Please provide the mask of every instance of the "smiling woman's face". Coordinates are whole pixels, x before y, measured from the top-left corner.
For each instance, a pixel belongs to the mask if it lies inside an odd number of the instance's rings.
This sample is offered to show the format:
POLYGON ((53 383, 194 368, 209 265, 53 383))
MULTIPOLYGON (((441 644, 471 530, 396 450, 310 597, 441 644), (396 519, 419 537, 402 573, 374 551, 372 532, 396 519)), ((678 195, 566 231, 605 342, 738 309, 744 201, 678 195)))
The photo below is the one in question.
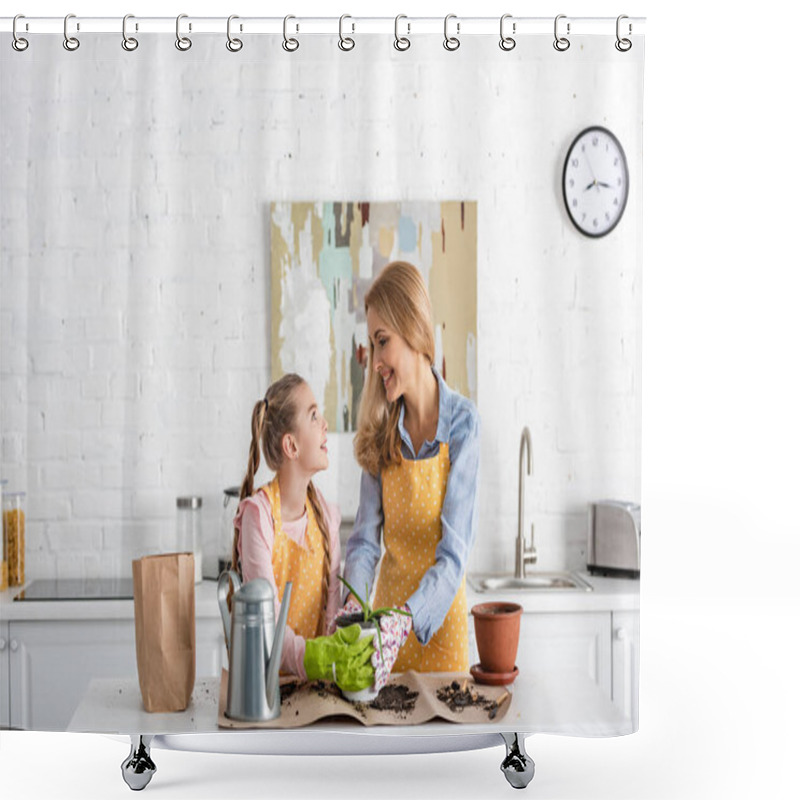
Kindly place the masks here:
POLYGON ((373 347, 372 354, 372 367, 381 375, 388 402, 394 402, 403 395, 408 385, 408 381, 413 377, 417 353, 411 348, 400 334, 392 328, 370 307, 367 311, 366 317, 369 337, 373 347))

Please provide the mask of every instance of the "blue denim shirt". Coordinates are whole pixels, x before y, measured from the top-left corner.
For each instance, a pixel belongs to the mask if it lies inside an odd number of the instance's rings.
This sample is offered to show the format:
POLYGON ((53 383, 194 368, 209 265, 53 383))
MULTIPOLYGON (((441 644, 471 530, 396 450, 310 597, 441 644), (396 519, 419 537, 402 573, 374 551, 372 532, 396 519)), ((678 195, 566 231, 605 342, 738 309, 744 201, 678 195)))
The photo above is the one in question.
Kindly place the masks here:
MULTIPOLYGON (((480 435, 479 415, 473 403, 448 387, 436 370, 432 369, 439 385, 439 416, 434 442, 424 441, 418 453, 414 453, 411 439, 404 425, 405 408, 402 404, 398 422, 403 458, 410 460, 420 460, 438 455, 440 443, 448 443, 450 467, 441 515, 442 535, 435 552, 435 562, 424 575, 417 589, 407 601, 412 614, 414 633, 424 646, 443 623, 463 579, 477 524, 477 507, 480 435)), ((360 588, 366 585, 371 593, 377 565, 381 555, 381 533, 384 519, 382 505, 382 480, 362 470, 359 505, 352 534, 347 543, 345 569, 345 578, 361 594, 360 588)))

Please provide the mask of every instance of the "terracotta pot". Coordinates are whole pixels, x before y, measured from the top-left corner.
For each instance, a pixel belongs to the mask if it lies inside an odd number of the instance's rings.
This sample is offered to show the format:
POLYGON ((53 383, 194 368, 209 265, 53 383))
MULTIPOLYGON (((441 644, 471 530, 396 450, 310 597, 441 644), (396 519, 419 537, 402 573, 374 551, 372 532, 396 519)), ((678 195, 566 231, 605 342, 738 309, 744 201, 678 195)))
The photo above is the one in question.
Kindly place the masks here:
POLYGON ((482 603, 474 606, 471 610, 474 619, 475 635, 481 666, 485 671, 493 673, 509 673, 514 670, 516 663, 522 607, 515 603, 499 601, 482 603))

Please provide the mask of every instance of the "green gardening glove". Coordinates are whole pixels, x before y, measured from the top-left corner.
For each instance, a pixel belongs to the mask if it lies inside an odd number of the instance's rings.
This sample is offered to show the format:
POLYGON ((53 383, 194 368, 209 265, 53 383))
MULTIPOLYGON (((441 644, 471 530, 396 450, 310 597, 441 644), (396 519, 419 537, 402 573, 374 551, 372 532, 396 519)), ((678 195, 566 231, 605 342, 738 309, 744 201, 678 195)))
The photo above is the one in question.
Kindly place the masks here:
POLYGON ((338 630, 334 634, 306 640, 304 666, 308 680, 318 680, 333 681, 344 691, 356 692, 371 686, 374 681, 374 668, 371 663, 371 658, 374 652, 374 640, 372 636, 361 638, 361 627, 356 623, 338 630))

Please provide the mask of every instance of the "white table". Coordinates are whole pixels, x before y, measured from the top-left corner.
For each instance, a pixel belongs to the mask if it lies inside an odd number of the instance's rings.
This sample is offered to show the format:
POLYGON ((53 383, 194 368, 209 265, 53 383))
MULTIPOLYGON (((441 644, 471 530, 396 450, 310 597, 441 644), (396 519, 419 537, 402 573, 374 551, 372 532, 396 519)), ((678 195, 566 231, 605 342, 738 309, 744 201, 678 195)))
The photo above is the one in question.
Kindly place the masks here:
MULTIPOLYGON (((295 731, 313 731, 331 733, 360 733, 381 737, 421 737, 495 733, 501 730, 512 730, 525 734, 542 733, 591 737, 606 737, 633 733, 632 724, 586 675, 580 671, 538 672, 526 670, 509 688, 512 693, 511 706, 503 719, 495 723, 461 725, 435 720, 417 726, 364 726, 355 721, 342 720, 322 721, 295 731)), ((190 703, 185 711, 172 713, 149 713, 144 710, 137 679, 93 679, 67 727, 70 732, 164 735, 212 733, 224 737, 234 736, 243 732, 217 728, 219 677, 197 678, 190 703)), ((293 731, 259 730, 272 739, 293 731)))
POLYGON ((230 730, 217 727, 219 677, 198 678, 187 710, 174 713, 149 713, 144 710, 137 679, 94 679, 69 723, 68 731, 128 735, 131 741, 131 751, 123 766, 123 777, 134 789, 146 786, 155 771, 149 747, 191 751, 275 755, 322 755, 450 752, 494 747, 504 740, 508 754, 501 767, 510 783, 521 788, 533 778, 534 764, 523 748, 525 736, 536 733, 597 737, 617 736, 634 732, 632 721, 626 718, 584 673, 578 671, 544 672, 526 671, 509 687, 512 692, 511 706, 505 716, 496 723, 460 724, 434 720, 415 726, 365 726, 354 720, 322 720, 310 726, 288 730, 230 730))

